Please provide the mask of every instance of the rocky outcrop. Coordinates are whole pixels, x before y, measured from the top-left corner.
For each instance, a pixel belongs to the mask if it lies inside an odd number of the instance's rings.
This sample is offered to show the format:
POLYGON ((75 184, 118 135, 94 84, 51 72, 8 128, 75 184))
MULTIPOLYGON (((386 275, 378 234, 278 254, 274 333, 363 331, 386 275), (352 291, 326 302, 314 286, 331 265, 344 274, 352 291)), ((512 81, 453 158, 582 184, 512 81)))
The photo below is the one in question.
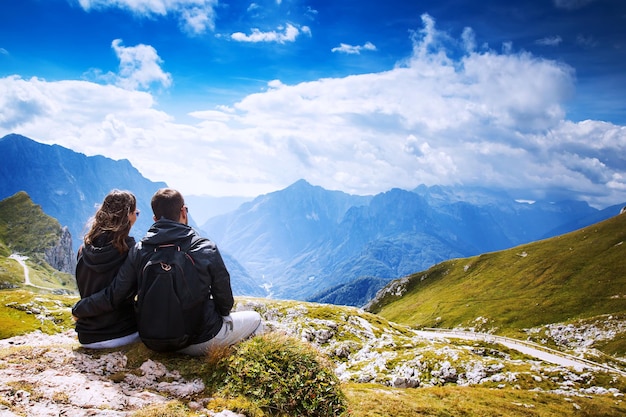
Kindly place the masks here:
MULTIPOLYGON (((285 302, 240 297, 237 308, 244 310, 255 309, 264 317, 266 329, 291 335, 315 346, 335 363, 335 372, 341 382, 374 383, 399 388, 429 387, 445 385, 503 387, 516 388, 530 381, 533 389, 580 395, 582 390, 601 382, 602 377, 596 378, 591 370, 585 367, 575 369, 546 361, 542 363, 531 355, 522 358, 509 355, 509 349, 515 349, 497 342, 464 340, 451 344, 449 340, 385 321, 360 309, 334 306, 330 315, 328 305, 309 303, 295 303, 291 306, 285 302)), ((598 390, 620 397, 624 394, 616 389, 597 386, 598 390)), ((529 350, 524 348, 524 353, 529 354, 529 350)))
MULTIPOLYGON (((129 410, 138 410, 154 404, 164 404, 172 398, 187 399, 203 390, 204 386, 201 380, 186 380, 176 371, 168 371, 163 364, 148 359, 140 367, 137 375, 131 374, 120 380, 112 381, 113 375, 127 371, 127 357, 118 351, 101 355, 78 350, 75 332, 71 330, 54 335, 45 335, 39 332, 0 341, 0 349, 4 349, 0 374, 0 416, 15 417, 22 415, 46 417, 64 415, 81 416, 94 415, 114 417, 130 416, 129 410)), ((229 414, 211 414, 213 416, 225 416, 229 414)))
MULTIPOLYGON (((533 356, 525 349, 525 355, 504 345, 476 339, 458 339, 453 342, 393 323, 359 309, 319 304, 238 297, 236 311, 255 309, 263 316, 266 329, 300 339, 325 354, 334 366, 337 377, 343 382, 379 384, 396 388, 413 388, 452 385, 548 392, 566 397, 572 402, 578 397, 597 395, 611 396, 618 405, 624 400, 617 374, 609 375, 603 370, 556 365, 533 356)), ((24 415, 42 417, 65 415, 88 416, 128 417, 136 410, 177 399, 199 415, 226 417, 241 416, 226 410, 216 413, 208 409, 210 399, 203 396, 205 382, 172 366, 178 363, 162 355, 128 358, 123 351, 90 351, 80 348, 73 329, 50 335, 37 332, 0 340, 0 417, 15 417, 24 415)), ((54 312, 40 305, 44 299, 38 295, 28 304, 13 303, 10 307, 36 315, 41 322, 55 319, 54 312)), ((624 317, 611 317, 612 328, 607 328, 606 337, 615 329, 623 329, 624 317)), ((561 326, 558 334, 579 334, 572 327, 561 326)), ((599 332, 583 331, 584 336, 597 337, 599 332)))
POLYGON ((366 311, 373 311, 384 298, 388 296, 391 296, 395 298, 400 298, 407 290, 407 285, 409 282, 409 277, 404 277, 392 281, 377 292, 375 296, 367 303, 362 307, 366 311))
POLYGON ((72 247, 72 238, 68 227, 66 226, 62 228, 62 229, 60 238, 55 246, 50 247, 45 250, 44 258, 47 263, 54 268, 62 272, 73 274, 76 266, 76 259, 72 247))

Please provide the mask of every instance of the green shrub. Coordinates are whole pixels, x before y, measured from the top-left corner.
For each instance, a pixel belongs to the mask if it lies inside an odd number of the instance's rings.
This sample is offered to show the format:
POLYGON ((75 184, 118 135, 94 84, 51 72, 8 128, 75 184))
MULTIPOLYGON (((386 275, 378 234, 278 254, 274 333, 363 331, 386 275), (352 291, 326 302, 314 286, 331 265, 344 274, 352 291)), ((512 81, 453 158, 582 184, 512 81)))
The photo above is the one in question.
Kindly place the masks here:
POLYGON ((238 345, 233 355, 228 358, 229 368, 226 380, 226 390, 230 396, 243 396, 258 404, 268 414, 276 416, 340 416, 346 413, 347 407, 345 396, 340 388, 340 384, 332 369, 332 365, 311 346, 289 337, 273 333, 251 339, 238 345))

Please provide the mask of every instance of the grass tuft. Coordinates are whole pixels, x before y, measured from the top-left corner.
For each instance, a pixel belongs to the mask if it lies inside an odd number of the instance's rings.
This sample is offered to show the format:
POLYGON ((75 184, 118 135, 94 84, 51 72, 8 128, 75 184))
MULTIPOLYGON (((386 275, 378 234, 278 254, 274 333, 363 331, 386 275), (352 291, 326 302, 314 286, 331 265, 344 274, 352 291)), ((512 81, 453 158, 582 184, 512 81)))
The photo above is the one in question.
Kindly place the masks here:
POLYGON ((296 339, 275 333, 265 335, 251 339, 237 346, 234 354, 228 357, 228 373, 225 391, 230 396, 242 396, 251 400, 270 416, 343 416, 347 409, 345 398, 340 388, 340 384, 332 369, 332 365, 317 351, 310 346, 296 339))

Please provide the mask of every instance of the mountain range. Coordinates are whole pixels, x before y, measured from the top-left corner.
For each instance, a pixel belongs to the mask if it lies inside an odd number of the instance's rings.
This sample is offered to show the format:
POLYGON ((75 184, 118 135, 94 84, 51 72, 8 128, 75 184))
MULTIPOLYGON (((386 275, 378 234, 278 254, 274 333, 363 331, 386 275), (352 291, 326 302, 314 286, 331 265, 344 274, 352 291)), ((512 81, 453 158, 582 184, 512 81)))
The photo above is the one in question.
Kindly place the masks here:
POLYGON ((202 225, 223 248, 241 262, 251 276, 259 277, 270 295, 277 298, 291 298, 359 306, 388 281, 420 271, 445 260, 471 256, 504 249, 556 235, 619 213, 620 205, 598 210, 581 201, 538 201, 530 203, 517 201, 502 191, 477 188, 451 187, 420 187, 411 191, 395 189, 373 196, 355 196, 335 191, 329 191, 301 180, 283 190, 258 197, 230 213, 215 217, 202 225))
MULTIPOLYGON (((599 210, 581 201, 519 201, 502 190, 463 187, 421 186, 413 190, 394 189, 372 196, 359 196, 325 189, 300 180, 285 189, 256 197, 229 212, 210 218, 200 226, 191 224, 217 243, 231 273, 234 291, 238 295, 266 296, 285 299, 308 300, 361 306, 389 281, 426 269, 440 262, 504 249, 574 230, 610 217, 619 212, 622 204, 599 210)), ((75 250, 89 218, 107 193, 114 188, 127 189, 135 193, 142 214, 133 228, 134 237, 142 237, 152 222, 149 201, 155 191, 167 184, 147 180, 126 160, 116 161, 100 156, 87 156, 56 145, 44 145, 23 136, 12 134, 0 139, 0 150, 6 161, 0 168, 0 200, 24 190, 45 212, 70 229, 75 250)))
POLYGON ((0 200, 9 197, 20 191, 26 192, 35 203, 40 205, 45 213, 57 219, 62 226, 67 226, 72 236, 72 245, 76 251, 80 245, 88 222, 108 192, 114 189, 124 189, 132 191, 137 199, 137 205, 143 215, 139 216, 132 232, 141 237, 152 223, 150 200, 156 190, 167 185, 161 182, 153 182, 145 178, 126 160, 117 161, 101 156, 88 156, 57 145, 45 145, 23 136, 15 134, 11 134, 0 139, 0 153, 5 157, 0 167, 0 200))

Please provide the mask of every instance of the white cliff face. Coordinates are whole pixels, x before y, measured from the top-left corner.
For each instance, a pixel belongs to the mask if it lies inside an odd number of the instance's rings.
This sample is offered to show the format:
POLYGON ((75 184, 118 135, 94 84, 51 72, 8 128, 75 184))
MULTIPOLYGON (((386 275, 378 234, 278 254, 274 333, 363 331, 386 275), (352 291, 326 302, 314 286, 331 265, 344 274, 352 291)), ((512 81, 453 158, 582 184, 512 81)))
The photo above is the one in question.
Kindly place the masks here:
POLYGON ((76 258, 72 248, 72 237, 68 228, 63 226, 60 238, 56 245, 46 249, 45 252, 44 258, 47 263, 54 268, 62 272, 73 274, 76 266, 76 258))

